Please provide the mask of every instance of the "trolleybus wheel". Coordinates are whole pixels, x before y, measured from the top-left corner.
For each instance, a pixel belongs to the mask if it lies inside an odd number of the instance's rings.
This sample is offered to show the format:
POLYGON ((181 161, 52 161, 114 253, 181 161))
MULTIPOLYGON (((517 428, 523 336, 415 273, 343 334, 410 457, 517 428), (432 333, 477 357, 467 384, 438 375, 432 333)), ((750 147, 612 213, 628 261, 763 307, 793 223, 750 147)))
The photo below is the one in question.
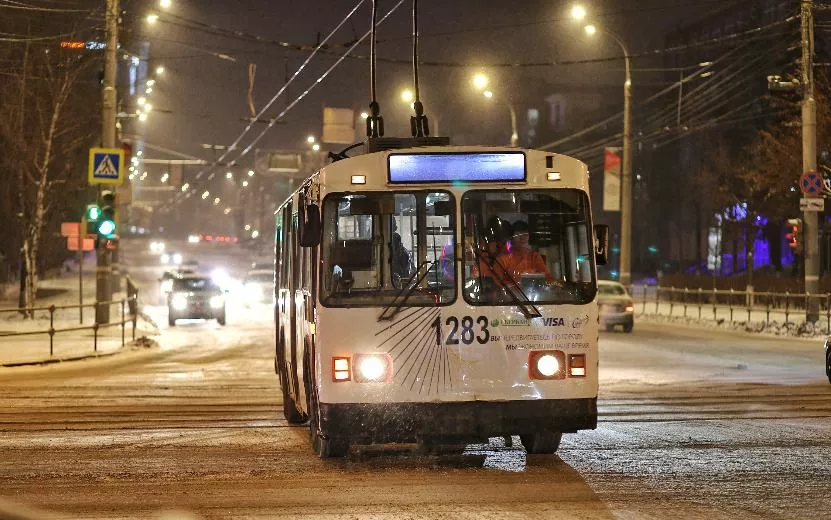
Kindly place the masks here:
POLYGON ((633 329, 633 324, 629 323, 631 324, 625 324, 623 327, 624 332, 627 333, 631 333, 633 329))
POLYGON ((528 454, 552 454, 556 452, 561 441, 562 433, 550 431, 544 431, 534 434, 520 435, 520 439, 525 447, 528 454))
MULTIPOLYGON (((299 424, 305 422, 307 419, 306 415, 299 411, 295 402, 288 392, 288 378, 284 360, 278 360, 276 363, 279 373, 280 385, 283 398, 283 411, 284 417, 289 424, 299 424)), ((278 352, 278 356, 283 356, 283 346, 278 352)))
POLYGON ((829 380, 829 383, 831 383, 831 349, 829 349, 826 354, 826 373, 829 380))

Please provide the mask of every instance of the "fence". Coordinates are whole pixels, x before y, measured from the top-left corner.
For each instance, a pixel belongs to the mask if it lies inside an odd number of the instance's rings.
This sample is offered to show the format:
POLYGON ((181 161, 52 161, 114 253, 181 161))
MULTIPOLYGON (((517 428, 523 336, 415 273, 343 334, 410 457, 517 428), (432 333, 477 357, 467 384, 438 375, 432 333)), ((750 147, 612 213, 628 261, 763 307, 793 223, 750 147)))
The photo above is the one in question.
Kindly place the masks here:
POLYGON ((643 314, 655 314, 717 320, 724 319, 733 322, 738 318, 746 318, 747 322, 763 322, 768 326, 773 321, 785 323, 806 323, 807 309, 813 307, 815 316, 826 323, 826 330, 831 330, 831 294, 789 293, 724 290, 713 290, 666 287, 634 286, 630 288, 633 299, 643 314))
POLYGON ((55 336, 59 334, 92 330, 93 334, 93 352, 98 352, 99 330, 115 327, 121 327, 121 346, 124 347, 126 343, 126 324, 131 324, 131 338, 135 341, 138 315, 137 308, 137 294, 134 295, 118 300, 85 304, 65 305, 51 305, 47 307, 38 307, 7 309, 0 309, 0 315, 11 313, 25 313, 33 317, 40 313, 48 312, 49 329, 42 329, 7 332, 0 331, 0 338, 20 336, 31 336, 45 334, 49 336, 50 357, 54 355, 55 336), (56 314, 75 309, 80 312, 85 308, 94 308, 100 305, 120 308, 121 320, 105 324, 96 323, 86 326, 82 325, 56 328, 56 314))

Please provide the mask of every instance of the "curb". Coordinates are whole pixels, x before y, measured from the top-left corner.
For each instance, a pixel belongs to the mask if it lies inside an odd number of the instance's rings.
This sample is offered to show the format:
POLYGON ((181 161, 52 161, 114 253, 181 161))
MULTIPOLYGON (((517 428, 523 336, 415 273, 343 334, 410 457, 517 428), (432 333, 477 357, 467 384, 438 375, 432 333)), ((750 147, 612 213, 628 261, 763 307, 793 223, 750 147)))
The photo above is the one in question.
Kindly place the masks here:
POLYGON ((52 358, 44 360, 20 362, 0 364, 0 367, 6 367, 10 368, 28 366, 42 366, 67 362, 78 361, 89 359, 98 358, 110 357, 121 353, 125 349, 121 348, 113 352, 97 354, 97 353, 87 355, 61 358, 52 358))
MULTIPOLYGON (((141 338, 138 338, 134 341, 128 342, 122 347, 111 352, 101 353, 94 353, 77 356, 44 359, 35 361, 29 361, 8 363, 0 364, 0 368, 10 368, 30 366, 43 366, 67 362, 80 361, 84 360, 111 357, 123 353, 129 347, 136 347, 141 338)), ((141 336, 144 338, 147 336, 141 336)))

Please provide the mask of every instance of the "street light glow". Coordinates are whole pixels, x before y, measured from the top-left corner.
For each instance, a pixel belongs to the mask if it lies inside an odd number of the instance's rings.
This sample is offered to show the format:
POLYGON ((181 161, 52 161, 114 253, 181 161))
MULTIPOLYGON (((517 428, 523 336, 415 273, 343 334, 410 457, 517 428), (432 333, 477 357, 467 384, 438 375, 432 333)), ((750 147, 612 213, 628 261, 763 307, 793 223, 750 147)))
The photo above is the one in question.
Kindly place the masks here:
POLYGON ((477 90, 482 90, 486 88, 489 82, 488 77, 482 73, 478 73, 473 76, 472 82, 474 86, 477 90))
POLYGON ((145 103, 143 108, 146 113, 148 113, 152 111, 153 107, 151 104, 147 103, 145 103))
POLYGON ((219 205, 219 204, 221 201, 222 200, 218 197, 216 197, 213 202, 214 205, 219 205))
POLYGON ((226 174, 226 179, 231 180, 233 180, 233 173, 230 171, 229 170, 226 174))
POLYGON ((150 14, 146 17, 146 21, 150 24, 154 24, 158 21, 159 17, 157 14, 150 14))
POLYGON ((406 103, 412 103, 414 99, 414 95, 412 91, 409 89, 404 89, 403 91, 402 89, 400 96, 402 101, 406 103))
POLYGON ((246 180, 242 182, 242 187, 244 188, 248 187, 249 184, 247 180, 246 180))
POLYGON ((201 196, 203 200, 207 199, 209 197, 210 193, 210 192, 206 190, 206 191, 203 192, 202 196, 201 196))
POLYGON ((493 92, 489 90, 485 90, 483 93, 484 97, 488 98, 489 99, 493 97, 494 96, 493 92))
POLYGON ((361 112, 360 115, 361 118, 365 120, 369 117, 369 114, 366 112, 361 112))
POLYGON ((248 172, 248 176, 251 177, 255 176, 254 175, 254 171, 253 170, 249 170, 248 172))
POLYGON ((147 79, 146 86, 149 87, 153 87, 155 84, 155 80, 153 79, 149 79, 148 81, 147 79))
POLYGON ((314 143, 312 147, 313 151, 319 151, 321 147, 320 146, 318 143, 314 143))
POLYGON ((147 100, 146 101, 146 97, 142 96, 138 98, 137 101, 138 106, 144 106, 147 100))
POLYGON ((155 70, 155 71, 157 75, 161 75, 165 73, 165 69, 164 66, 159 65, 155 70))
POLYGON ((587 12, 585 8, 581 5, 578 4, 573 6, 571 10, 571 14, 572 18, 576 20, 581 21, 587 16, 587 12))
POLYGON ((597 30, 596 26, 591 24, 585 26, 584 29, 587 35, 591 36, 596 34, 597 30))
POLYGON ((143 112, 138 115, 138 120, 142 122, 145 122, 147 119, 147 113, 143 112))
POLYGON ((310 144, 315 143, 316 140, 314 136, 313 135, 309 135, 307 138, 307 142, 310 144))
POLYGON ((254 230, 251 234, 251 238, 255 239, 259 236, 259 232, 258 230, 254 230))
POLYGON ((171 0, 160 0, 160 2, 159 3, 162 8, 166 9, 170 8, 172 3, 171 0))
POLYGON ((231 208, 225 208, 224 213, 226 215, 230 214, 231 212, 231 208))

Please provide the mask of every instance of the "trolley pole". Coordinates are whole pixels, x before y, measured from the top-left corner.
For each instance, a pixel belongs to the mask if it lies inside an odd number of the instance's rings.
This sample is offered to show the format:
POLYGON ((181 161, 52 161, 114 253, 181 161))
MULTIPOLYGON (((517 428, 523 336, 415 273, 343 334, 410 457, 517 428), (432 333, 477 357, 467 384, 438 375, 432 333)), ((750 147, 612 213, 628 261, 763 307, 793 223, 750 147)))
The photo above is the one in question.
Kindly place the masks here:
MULTIPOLYGON (((106 148, 114 148, 116 143, 116 76, 118 37, 118 24, 119 0, 105 0, 106 18, 106 41, 104 75, 102 86, 102 146, 106 148)), ((106 245, 103 241, 99 241, 97 252, 96 291, 96 311, 95 318, 97 324, 109 324, 109 305, 99 303, 111 301, 112 297, 112 283, 111 279, 112 265, 111 252, 107 250, 106 245)))
MULTIPOLYGON (((813 0, 801 0, 801 48, 802 52, 801 67, 803 92, 801 125, 802 129, 803 172, 817 171, 817 151, 816 132, 817 118, 816 101, 814 95, 814 79, 813 66, 814 44, 813 0)), ((819 293, 819 252, 818 213, 814 211, 803 211, 804 232, 804 278, 805 292, 814 296, 819 293)), ((819 299, 810 298, 806 307, 806 321, 817 322, 819 315, 819 299)))

